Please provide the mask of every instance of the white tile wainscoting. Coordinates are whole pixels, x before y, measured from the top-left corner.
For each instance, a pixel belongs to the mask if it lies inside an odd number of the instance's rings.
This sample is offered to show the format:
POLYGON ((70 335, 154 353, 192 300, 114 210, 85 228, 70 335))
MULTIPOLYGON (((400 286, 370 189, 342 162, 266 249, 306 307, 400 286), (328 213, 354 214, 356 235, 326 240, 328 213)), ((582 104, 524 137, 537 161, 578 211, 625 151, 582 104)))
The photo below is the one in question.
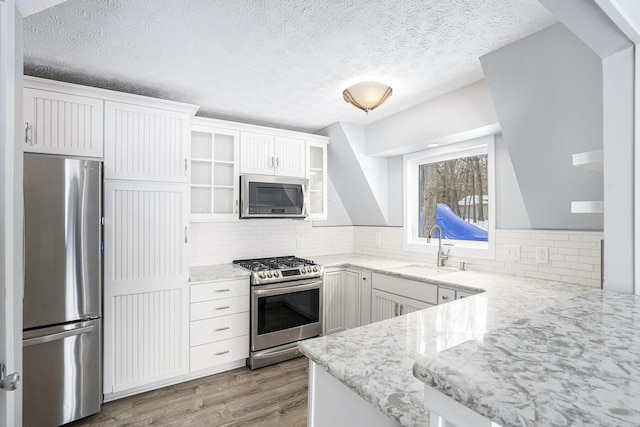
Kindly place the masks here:
MULTIPOLYGON (((272 219, 225 222, 191 223, 189 256, 190 266, 227 263, 235 259, 285 255, 293 255, 311 258, 315 256, 345 253, 354 253, 404 259, 408 262, 435 263, 435 254, 408 252, 403 249, 403 227, 346 226, 336 227, 313 227, 311 222, 287 219, 277 220, 272 219)), ((496 234, 496 260, 484 260, 457 256, 453 247, 447 265, 458 268, 460 261, 465 261, 469 270, 485 271, 595 286, 600 287, 600 243, 604 233, 600 231, 533 230, 497 229, 496 234), (504 261, 504 245, 520 245, 520 261, 504 261), (549 264, 536 264, 536 250, 539 246, 548 248, 549 264)))

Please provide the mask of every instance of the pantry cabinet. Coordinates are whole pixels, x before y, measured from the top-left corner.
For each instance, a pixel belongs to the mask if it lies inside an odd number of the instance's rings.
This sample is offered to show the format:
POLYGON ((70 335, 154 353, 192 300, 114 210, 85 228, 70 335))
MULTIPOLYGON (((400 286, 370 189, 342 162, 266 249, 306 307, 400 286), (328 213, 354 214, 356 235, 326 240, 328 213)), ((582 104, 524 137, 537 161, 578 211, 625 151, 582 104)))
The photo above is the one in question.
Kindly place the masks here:
POLYGON ((104 329, 104 394, 108 395, 121 393, 187 373, 189 368, 189 301, 187 245, 188 218, 187 213, 188 188, 185 184, 145 183, 120 180, 106 180, 104 187, 104 329))
POLYGON ((23 93, 23 110, 25 126, 24 145, 24 151, 38 153, 85 157, 103 158, 103 100, 95 97, 81 95, 82 91, 75 86, 74 94, 60 92, 61 88, 58 84, 38 79, 25 77, 23 93))
POLYGON ((191 129, 191 173, 190 177, 191 193, 191 202, 190 211, 192 220, 232 220, 238 218, 239 200, 239 170, 238 166, 239 154, 239 131, 209 125, 207 119, 193 118, 191 129))
POLYGON ((241 156, 240 169, 241 174, 257 174, 296 177, 304 178, 306 174, 306 149, 304 140, 263 133, 247 132, 241 132, 241 145, 240 152, 241 156))

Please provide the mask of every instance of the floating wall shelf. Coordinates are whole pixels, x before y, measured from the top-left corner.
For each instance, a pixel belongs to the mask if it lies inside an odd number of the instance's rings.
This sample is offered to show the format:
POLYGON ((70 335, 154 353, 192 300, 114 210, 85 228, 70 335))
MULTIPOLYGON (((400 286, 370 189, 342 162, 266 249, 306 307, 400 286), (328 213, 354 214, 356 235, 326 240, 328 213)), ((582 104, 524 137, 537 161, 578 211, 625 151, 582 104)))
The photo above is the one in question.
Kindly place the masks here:
MULTIPOLYGON (((573 154, 573 166, 580 167, 600 172, 602 173, 604 169, 603 150, 596 150, 587 152, 573 154)), ((604 213, 604 201, 576 201, 571 203, 571 213, 604 213)))

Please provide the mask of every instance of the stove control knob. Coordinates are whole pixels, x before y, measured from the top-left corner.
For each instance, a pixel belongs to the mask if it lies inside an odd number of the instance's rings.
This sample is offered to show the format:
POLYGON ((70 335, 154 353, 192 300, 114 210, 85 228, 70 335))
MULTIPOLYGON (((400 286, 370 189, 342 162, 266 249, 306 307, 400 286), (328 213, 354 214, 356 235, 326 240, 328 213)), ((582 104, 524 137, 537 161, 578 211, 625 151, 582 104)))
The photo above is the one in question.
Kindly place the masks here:
POLYGON ((309 273, 311 272, 311 267, 307 267, 306 272, 309 273))
POLYGON ((280 275, 279 271, 275 271, 273 274, 274 277, 276 278, 280 276, 280 275))
POLYGON ((268 273, 267 271, 267 277, 270 278, 272 277, 272 274, 270 270, 268 273))
POLYGON ((318 267, 316 266, 313 267, 313 272, 318 272, 318 267))
POLYGON ((264 272, 260 272, 258 275, 258 276, 260 279, 264 279, 265 277, 265 276, 264 272))

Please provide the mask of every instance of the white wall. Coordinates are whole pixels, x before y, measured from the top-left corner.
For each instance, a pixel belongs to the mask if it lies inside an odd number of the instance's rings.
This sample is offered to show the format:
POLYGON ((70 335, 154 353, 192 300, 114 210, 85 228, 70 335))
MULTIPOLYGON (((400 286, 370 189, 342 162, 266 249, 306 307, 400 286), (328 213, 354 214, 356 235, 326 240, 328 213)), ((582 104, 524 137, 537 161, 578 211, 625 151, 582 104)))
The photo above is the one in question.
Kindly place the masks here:
MULTIPOLYGON (((0 362, 5 363, 9 373, 22 371, 22 347, 23 251, 22 154, 22 57, 22 17, 16 8, 13 0, 0 0, 0 243, 0 362)), ((20 385, 17 390, 9 393, 0 390, 0 426, 12 426, 21 424, 22 414, 22 391, 20 385)))
POLYGON ((571 201, 603 200, 603 179, 600 173, 572 166, 572 154, 602 149, 602 67, 600 57, 561 24, 557 24, 483 56, 481 61, 494 101, 507 149, 509 153, 532 228, 547 229, 578 229, 601 230, 603 226, 603 214, 571 214, 571 201))
POLYGON ((604 172, 605 200, 605 209, 604 228, 607 241, 605 247, 605 287, 610 290, 634 293, 634 205, 638 190, 634 188, 634 102, 634 71, 635 63, 634 48, 631 47, 603 59, 603 75, 604 113, 603 120, 604 156, 605 168, 604 172))
POLYGON ((333 227, 313 227, 311 221, 284 219, 249 219, 240 221, 199 223, 192 222, 190 228, 189 264, 192 266, 228 263, 236 259, 293 255, 304 257, 342 253, 351 253, 353 249, 353 226, 333 227), (298 248, 298 239, 302 247, 298 248))
POLYGON ((452 143, 493 133, 498 129, 498 122, 489 89, 484 80, 472 84, 376 122, 366 126, 366 155, 384 157, 395 156, 425 149, 427 144, 435 142, 442 143, 452 143), (477 133, 484 128, 484 134, 477 133))
MULTIPOLYGON (((348 226, 338 227, 312 227, 310 221, 282 220, 252 220, 212 223, 191 223, 190 266, 227 263, 235 259, 287 255, 294 255, 313 259, 313 256, 356 253, 404 260, 408 263, 422 263, 435 264, 435 254, 427 254, 404 251, 403 227, 348 226), (301 239, 303 248, 297 249, 297 239, 301 239), (375 245, 379 236, 380 246, 375 245)), ((484 271, 594 286, 600 287, 600 242, 603 232, 588 232, 545 230, 496 230, 496 260, 481 260, 456 256, 456 248, 451 248, 450 258, 445 264, 456 269, 461 261, 465 261, 469 270, 484 271), (521 250, 521 261, 504 261, 504 245, 519 245, 521 250), (547 247, 549 252, 549 264, 535 264, 535 256, 537 247, 547 247)))
MULTIPOLYGON (((496 260, 481 260, 456 256, 456 247, 451 248, 450 257, 446 262, 447 266, 458 268, 461 261, 465 261, 469 270, 483 271, 593 286, 600 287, 601 262, 600 253, 600 242, 603 237, 603 232, 543 230, 518 230, 498 229, 496 233, 496 260), (521 252, 521 261, 504 261, 504 245, 519 245, 521 252), (535 264, 537 247, 547 247, 549 252, 549 264, 535 264)), ((435 254, 427 254, 403 251, 403 227, 354 227, 354 253, 388 257, 405 260, 409 263, 426 263, 435 265, 435 254), (380 237, 381 247, 376 247, 376 237, 380 237)))

